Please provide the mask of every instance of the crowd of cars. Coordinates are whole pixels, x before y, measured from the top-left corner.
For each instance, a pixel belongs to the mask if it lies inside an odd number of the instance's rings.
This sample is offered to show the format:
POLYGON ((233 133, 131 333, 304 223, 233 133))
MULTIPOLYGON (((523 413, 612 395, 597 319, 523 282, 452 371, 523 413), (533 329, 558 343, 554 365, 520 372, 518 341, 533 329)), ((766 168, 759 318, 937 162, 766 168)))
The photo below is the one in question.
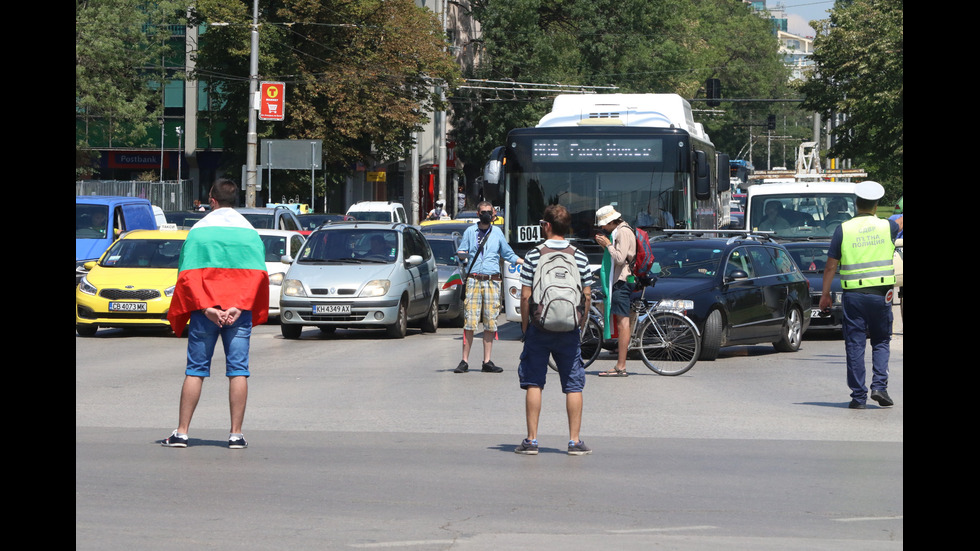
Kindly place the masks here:
MULTIPOLYGON (((266 248, 266 264, 270 277, 270 320, 279 322, 283 338, 298 339, 307 326, 330 334, 338 328, 381 328, 391 338, 404 337, 410 324, 432 333, 440 325, 461 327, 463 319, 462 265, 457 255, 462 233, 475 222, 468 220, 426 221, 418 228, 400 220, 399 205, 377 201, 370 206, 358 204, 360 216, 379 220, 358 220, 354 215, 296 215, 285 208, 239 209, 256 227, 266 248)), ((779 351, 798 351, 805 331, 832 331, 841 329, 840 276, 835 277, 831 293, 834 305, 830 312, 819 312, 819 302, 830 241, 777 242, 767 235, 728 231, 720 232, 669 232, 653 239, 655 283, 643 291, 645 300, 682 300, 691 305, 685 313, 696 323, 702 339, 701 360, 714 360, 722 347, 745 344, 770 343, 779 351)), ((100 328, 135 327, 167 327, 166 314, 176 281, 180 248, 191 224, 206 213, 188 212, 162 230, 139 230, 122 233, 98 260, 87 260, 79 273, 84 274, 76 288, 76 330, 80 336, 92 336, 100 328)))

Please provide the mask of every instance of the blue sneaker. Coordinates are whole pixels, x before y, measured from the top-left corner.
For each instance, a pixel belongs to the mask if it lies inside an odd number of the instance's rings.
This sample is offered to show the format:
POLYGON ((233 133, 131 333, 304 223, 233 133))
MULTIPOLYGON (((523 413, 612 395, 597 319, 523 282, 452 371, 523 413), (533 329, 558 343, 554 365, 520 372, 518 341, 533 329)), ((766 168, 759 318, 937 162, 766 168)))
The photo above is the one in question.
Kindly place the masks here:
POLYGON ((248 445, 244 438, 242 434, 235 434, 229 436, 228 445, 229 449, 242 449, 247 447, 248 445))
POLYGON ((582 441, 580 440, 577 442, 570 440, 568 446, 568 455, 584 455, 591 454, 592 450, 582 441))
POLYGON ((168 437, 162 441, 162 446, 167 447, 186 448, 188 443, 189 439, 187 435, 178 435, 177 430, 174 430, 172 434, 168 437))
POLYGON ((514 449, 515 453, 529 455, 537 455, 539 451, 538 443, 537 440, 532 440, 524 439, 521 444, 521 445, 514 449))

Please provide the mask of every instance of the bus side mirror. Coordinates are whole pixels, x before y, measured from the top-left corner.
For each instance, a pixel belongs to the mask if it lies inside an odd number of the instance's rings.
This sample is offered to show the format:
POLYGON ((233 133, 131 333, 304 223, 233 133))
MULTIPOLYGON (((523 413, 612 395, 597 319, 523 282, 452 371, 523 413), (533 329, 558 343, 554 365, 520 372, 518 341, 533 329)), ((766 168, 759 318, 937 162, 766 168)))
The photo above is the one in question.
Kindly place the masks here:
POLYGON ((711 192, 710 185, 710 167, 708 162, 706 153, 697 149, 695 152, 695 198, 698 200, 705 200, 710 199, 711 192))
POLYGON ((482 199, 494 203, 499 202, 499 189, 503 173, 504 159, 504 147, 500 146, 493 150, 484 168, 482 199))
POLYGON ((720 152, 716 157, 717 163, 717 172, 718 178, 717 191, 720 194, 726 191, 730 191, 731 186, 730 181, 730 159, 728 155, 720 152))

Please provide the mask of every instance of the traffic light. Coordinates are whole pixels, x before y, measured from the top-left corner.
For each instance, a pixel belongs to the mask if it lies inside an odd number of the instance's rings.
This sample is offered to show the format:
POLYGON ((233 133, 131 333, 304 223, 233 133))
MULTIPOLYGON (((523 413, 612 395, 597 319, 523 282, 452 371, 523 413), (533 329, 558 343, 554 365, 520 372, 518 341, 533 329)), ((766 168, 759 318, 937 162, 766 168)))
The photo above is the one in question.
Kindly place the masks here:
POLYGON ((775 130, 776 128, 776 119, 775 115, 771 114, 767 116, 767 129, 770 130, 775 130))
POLYGON ((710 107, 716 107, 720 105, 721 89, 720 80, 716 78, 710 78, 706 80, 706 95, 707 99, 706 104, 710 107))

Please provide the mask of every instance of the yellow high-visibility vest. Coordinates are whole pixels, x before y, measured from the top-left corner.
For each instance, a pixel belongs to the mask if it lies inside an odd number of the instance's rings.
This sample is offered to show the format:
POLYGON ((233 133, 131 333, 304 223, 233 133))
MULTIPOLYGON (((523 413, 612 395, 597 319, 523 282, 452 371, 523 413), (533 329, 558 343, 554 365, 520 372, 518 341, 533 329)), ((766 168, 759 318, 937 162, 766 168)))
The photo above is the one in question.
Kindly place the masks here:
POLYGON ((854 217, 841 224, 842 234, 840 272, 842 288, 846 290, 868 287, 894 286, 896 281, 893 260, 895 247, 891 237, 891 231, 889 222, 872 215, 854 217))

